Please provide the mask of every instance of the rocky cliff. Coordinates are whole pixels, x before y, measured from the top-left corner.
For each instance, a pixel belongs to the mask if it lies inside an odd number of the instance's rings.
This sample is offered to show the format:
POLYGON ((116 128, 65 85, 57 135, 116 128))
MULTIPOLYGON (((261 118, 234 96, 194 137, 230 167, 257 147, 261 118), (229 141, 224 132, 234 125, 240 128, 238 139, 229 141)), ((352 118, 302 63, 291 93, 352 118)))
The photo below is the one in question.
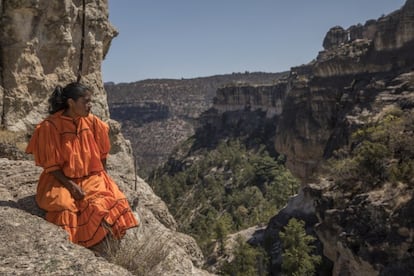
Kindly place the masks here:
POLYGON ((207 273, 197 268, 203 264, 203 255, 193 239, 175 231, 177 225, 165 205, 144 181, 134 175, 132 152, 129 142, 125 140, 120 132, 120 125, 109 118, 109 113, 100 70, 102 62, 117 31, 108 21, 108 6, 106 0, 85 1, 85 49, 82 74, 82 82, 93 88, 94 94, 93 112, 109 123, 111 130, 112 151, 109 160, 109 171, 126 194, 141 219, 141 228, 130 231, 120 249, 124 256, 118 261, 111 259, 129 270, 108 262, 104 259, 95 257, 89 250, 69 243, 64 232, 57 227, 48 223, 42 218, 44 214, 35 204, 34 197, 39 170, 22 152, 24 145, 36 124, 46 116, 47 100, 54 87, 59 84, 63 85, 76 80, 78 68, 82 35, 82 1, 69 0, 61 1, 14 1, 0 1, 0 106, 2 131, 0 135, 1 152, 0 169, 0 215, 2 223, 0 227, 0 274, 41 274, 82 275, 91 273, 105 275, 128 275, 132 273, 143 275, 202 275, 207 273), (135 264, 134 270, 129 264, 135 264), (121 262, 128 258, 128 263, 121 262))

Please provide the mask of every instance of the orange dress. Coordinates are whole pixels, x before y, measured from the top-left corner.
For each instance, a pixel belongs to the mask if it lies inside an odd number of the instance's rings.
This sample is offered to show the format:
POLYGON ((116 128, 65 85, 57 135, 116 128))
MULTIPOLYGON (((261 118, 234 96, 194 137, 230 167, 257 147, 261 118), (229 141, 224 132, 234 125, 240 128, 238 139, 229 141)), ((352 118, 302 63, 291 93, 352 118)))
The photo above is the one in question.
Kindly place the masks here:
POLYGON ((62 115, 63 111, 59 111, 46 119, 37 126, 25 152, 33 154, 36 164, 44 168, 37 185, 36 201, 39 207, 47 211, 46 220, 64 228, 69 234, 69 239, 73 242, 88 247, 92 246, 102 241, 109 232, 117 239, 123 238, 127 229, 138 226, 138 222, 132 213, 125 195, 119 189, 116 184, 105 171, 101 160, 106 158, 110 148, 110 143, 108 133, 109 129, 107 125, 91 113, 88 117, 81 117, 75 120, 62 115), (50 172, 61 169, 64 175, 79 185, 86 194, 83 200, 76 201, 69 192, 50 172), (102 227, 103 220, 109 227, 102 227))

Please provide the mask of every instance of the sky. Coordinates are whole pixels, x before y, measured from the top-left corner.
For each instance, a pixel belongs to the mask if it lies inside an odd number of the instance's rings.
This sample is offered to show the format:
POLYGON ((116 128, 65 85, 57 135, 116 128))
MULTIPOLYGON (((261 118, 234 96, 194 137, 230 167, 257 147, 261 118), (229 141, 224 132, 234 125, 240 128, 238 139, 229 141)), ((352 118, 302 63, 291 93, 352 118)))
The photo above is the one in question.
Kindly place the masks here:
POLYGON ((170 78, 176 79, 201 77, 238 72, 278 72, 287 71, 292 67, 307 63, 316 58, 319 51, 323 50, 322 41, 330 28, 338 25, 346 29, 352 25, 363 24, 370 19, 377 19, 402 7, 406 0, 109 0, 109 20, 120 33, 113 40, 110 49, 102 65, 103 78, 105 82, 133 82, 147 79, 170 78))

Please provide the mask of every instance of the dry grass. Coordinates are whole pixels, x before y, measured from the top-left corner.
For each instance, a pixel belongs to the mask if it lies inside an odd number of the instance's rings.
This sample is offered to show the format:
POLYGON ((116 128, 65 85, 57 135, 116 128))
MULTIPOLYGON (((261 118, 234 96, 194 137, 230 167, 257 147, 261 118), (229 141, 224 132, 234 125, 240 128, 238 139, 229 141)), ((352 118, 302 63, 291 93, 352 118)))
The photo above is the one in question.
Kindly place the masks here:
POLYGON ((7 143, 11 144, 22 140, 25 136, 25 133, 21 131, 17 132, 12 131, 8 130, 0 130, 0 143, 7 143))
POLYGON ((126 242, 115 241, 111 239, 106 239, 104 243, 104 251, 106 256, 104 256, 108 261, 123 267, 135 275, 145 276, 149 276, 156 266, 163 262, 168 255, 168 250, 166 250, 164 242, 161 242, 166 239, 162 237, 162 233, 155 233, 151 238, 152 242, 147 240, 139 239, 141 240, 129 240, 126 242))
POLYGON ((26 133, 22 131, 16 132, 8 130, 0 130, 0 144, 8 144, 14 146, 19 150, 23 152, 24 152, 27 145, 26 133))

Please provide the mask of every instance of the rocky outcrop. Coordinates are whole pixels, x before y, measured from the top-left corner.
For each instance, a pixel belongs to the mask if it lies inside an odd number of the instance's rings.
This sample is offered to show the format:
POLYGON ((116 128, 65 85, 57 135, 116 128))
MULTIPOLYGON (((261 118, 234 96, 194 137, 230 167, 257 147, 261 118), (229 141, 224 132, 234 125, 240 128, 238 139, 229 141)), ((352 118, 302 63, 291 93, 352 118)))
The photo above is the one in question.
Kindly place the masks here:
POLYGON ((414 28, 413 23, 414 1, 408 0, 401 9, 390 14, 382 17, 377 20, 369 20, 363 25, 354 25, 345 30, 340 27, 334 27, 326 35, 323 46, 325 50, 320 52, 317 58, 317 62, 313 69, 313 75, 317 77, 328 77, 348 75, 352 74, 355 75, 369 73, 377 73, 395 70, 398 68, 409 67, 412 65, 413 61, 411 50, 413 46, 414 28))
POLYGON ((266 117, 269 118, 281 114, 283 110, 283 105, 286 95, 287 82, 280 82, 276 85, 269 85, 265 86, 253 85, 247 85, 231 86, 218 89, 214 101, 214 108, 218 110, 220 113, 237 110, 261 110, 266 112, 266 117))
POLYGON ((324 49, 325 49, 329 50, 339 46, 342 44, 347 43, 349 39, 348 38, 348 32, 345 30, 340 26, 336 26, 336 27, 331 28, 327 34, 324 39, 323 44, 324 49))
POLYGON ((412 216, 410 214, 413 210, 413 188, 403 183, 393 184, 389 183, 368 192, 351 195, 351 192, 344 191, 340 192, 335 184, 323 178, 320 183, 309 185, 314 195, 318 196, 316 208, 321 223, 317 225, 316 230, 320 239, 324 245, 324 254, 334 262, 333 275, 411 275, 414 270, 412 253, 414 232, 412 216))
POLYGON ((124 258, 128 258, 135 265, 134 269, 119 260, 108 258, 126 268, 113 264, 102 258, 98 258, 87 249, 70 243, 65 232, 58 227, 47 222, 43 218, 44 214, 37 206, 34 200, 36 185, 40 172, 22 151, 35 125, 46 116, 48 98, 54 87, 76 81, 82 35, 82 1, 48 1, 44 0, 26 1, 0 1, 1 26, 0 31, 0 106, 2 131, 0 137, 0 193, 0 216, 2 223, 0 227, 0 274, 15 275, 35 274, 40 275, 84 275, 88 274, 111 275, 130 275, 138 271, 140 275, 208 275, 199 268, 203 262, 203 256, 194 239, 186 235, 176 232, 176 223, 162 200, 155 195, 147 183, 135 175, 134 162, 130 143, 122 137, 120 124, 110 119, 100 68, 112 39, 118 33, 108 21, 108 4, 106 0, 86 1, 85 51, 83 60, 82 81, 94 91, 93 113, 109 123, 112 147, 108 163, 109 172, 127 196, 141 222, 141 227, 129 231, 120 248, 124 258), (13 138, 4 139, 8 135, 13 138))

